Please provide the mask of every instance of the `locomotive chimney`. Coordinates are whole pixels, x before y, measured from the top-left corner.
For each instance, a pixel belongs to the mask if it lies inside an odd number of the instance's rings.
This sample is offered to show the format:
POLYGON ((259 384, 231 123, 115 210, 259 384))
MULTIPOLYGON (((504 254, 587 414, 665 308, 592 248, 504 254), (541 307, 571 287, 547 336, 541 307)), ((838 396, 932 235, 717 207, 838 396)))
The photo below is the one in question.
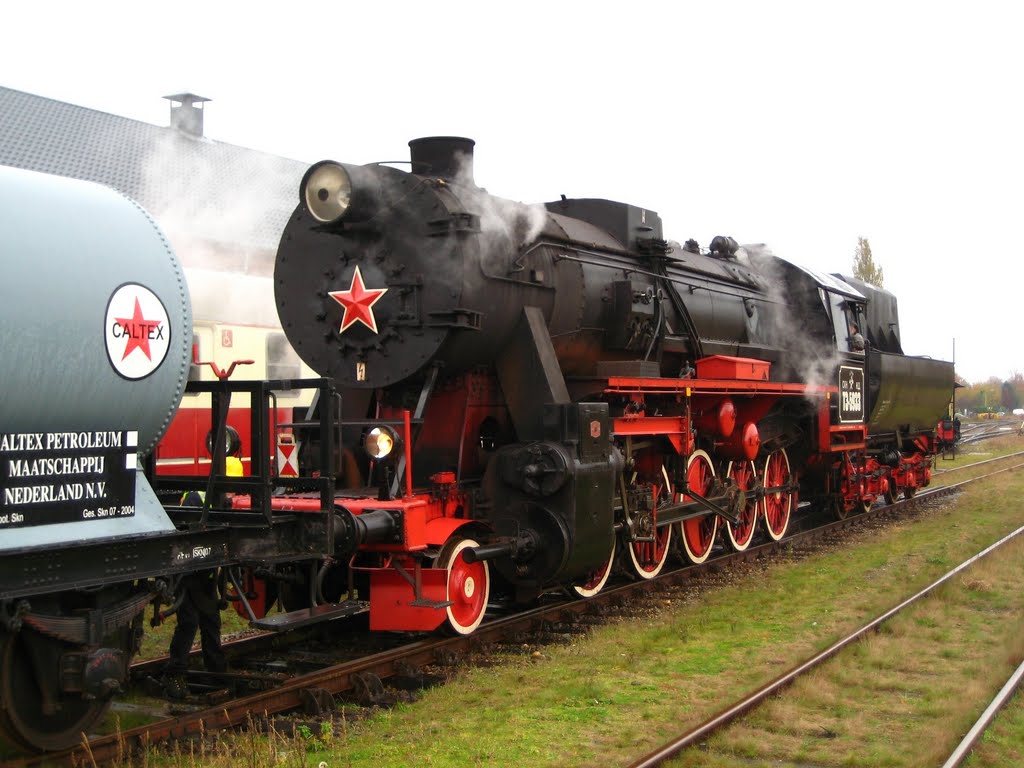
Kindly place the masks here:
POLYGON ((171 102, 170 113, 170 127, 197 138, 203 137, 203 103, 211 100, 191 93, 181 93, 163 97, 171 102))
POLYGON ((448 179, 454 179, 457 175, 461 180, 473 182, 473 149, 475 141, 467 138, 446 136, 448 137, 428 137, 411 140, 409 144, 411 152, 412 170, 413 174, 438 176, 448 179))

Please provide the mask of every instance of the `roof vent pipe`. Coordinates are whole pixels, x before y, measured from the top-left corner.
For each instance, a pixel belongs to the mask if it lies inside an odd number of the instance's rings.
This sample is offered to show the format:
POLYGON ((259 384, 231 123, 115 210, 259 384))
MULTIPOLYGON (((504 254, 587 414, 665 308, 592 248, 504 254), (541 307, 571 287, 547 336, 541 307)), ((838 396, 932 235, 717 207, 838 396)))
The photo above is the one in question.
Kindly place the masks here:
POLYGON ((203 103, 211 100, 191 93, 181 93, 163 97, 171 102, 170 113, 170 127, 180 131, 185 134, 199 138, 203 137, 203 103))

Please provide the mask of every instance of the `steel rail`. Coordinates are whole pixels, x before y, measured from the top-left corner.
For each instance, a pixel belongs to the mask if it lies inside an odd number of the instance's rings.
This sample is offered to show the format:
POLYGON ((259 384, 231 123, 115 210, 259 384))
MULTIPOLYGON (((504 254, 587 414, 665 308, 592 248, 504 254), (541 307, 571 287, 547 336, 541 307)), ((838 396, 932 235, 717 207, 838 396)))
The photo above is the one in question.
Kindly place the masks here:
MULTIPOLYGON (((81 765, 85 760, 98 764, 115 760, 124 753, 169 739, 180 739, 247 724, 253 719, 302 708, 311 691, 325 691, 333 695, 346 693, 360 684, 360 678, 368 674, 384 679, 396 673, 400 665, 430 665, 457 656, 460 652, 541 627, 547 622, 563 621, 573 616, 598 612, 609 606, 628 603, 630 597, 640 592, 681 584, 693 576, 741 560, 752 560, 785 546, 853 526, 868 517, 860 515, 787 536, 780 542, 770 541, 742 552, 725 554, 700 565, 692 565, 673 570, 656 579, 629 583, 605 590, 588 600, 577 600, 531 609, 509 617, 483 623, 470 637, 432 638, 294 678, 278 688, 254 694, 222 704, 118 733, 89 740, 87 745, 37 758, 28 758, 18 765, 29 766, 55 761, 81 765)), ((950 487, 916 495, 913 502, 950 493, 950 487)), ((874 514, 888 512, 892 507, 880 507, 874 514)))
MULTIPOLYGON (((722 710, 705 721, 668 742, 639 760, 630 764, 628 768, 653 768, 678 755, 681 751, 742 716, 805 673, 817 667, 909 606, 917 602, 982 558, 1024 533, 1023 525, 954 568, 934 582, 858 629, 761 687, 734 704, 722 710)), ((1024 465, 1001 469, 939 490, 950 489, 1019 468, 1024 465)))
POLYGON ((1019 452, 1011 453, 956 467, 948 468, 942 468, 938 469, 932 473, 933 477, 951 472, 955 472, 976 467, 995 462, 1013 458, 1018 458, 1024 455, 1024 450, 1019 452))
POLYGON ((955 768, 961 764, 972 751, 976 743, 980 739, 999 711, 1012 696, 1018 687, 1024 675, 1024 662, 1022 662, 1013 673, 957 747, 941 768, 955 768))

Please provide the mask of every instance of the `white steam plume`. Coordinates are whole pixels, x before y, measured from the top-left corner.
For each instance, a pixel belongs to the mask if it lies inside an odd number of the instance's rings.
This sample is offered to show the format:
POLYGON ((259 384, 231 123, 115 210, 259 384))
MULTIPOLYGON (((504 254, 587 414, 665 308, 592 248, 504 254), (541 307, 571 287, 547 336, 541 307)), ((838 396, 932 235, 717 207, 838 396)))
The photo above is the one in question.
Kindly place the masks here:
MULTIPOLYGON (((825 335, 825 339, 814 335, 810 321, 816 319, 825 320, 825 309, 822 304, 820 315, 812 313, 810 317, 801 316, 798 301, 804 297, 794 296, 783 271, 783 264, 765 244, 742 245, 737 254, 737 258, 753 264, 758 275, 763 279, 768 300, 771 306, 771 342, 784 350, 786 363, 803 383, 813 386, 834 384, 835 372, 841 361, 838 351, 830 341, 832 328, 823 326, 818 329, 825 335)), ((806 297, 811 301, 821 303, 820 295, 816 293, 813 297, 806 297)))
POLYGON ((296 194, 305 164, 200 138, 189 137, 172 131, 163 136, 143 163, 144 198, 151 213, 165 231, 185 267, 197 320, 279 326, 272 293, 262 283, 269 285, 278 239, 296 201, 296 194))
POLYGON ((458 165, 454 180, 459 186, 459 195, 471 212, 479 216, 482 234, 498 243, 511 240, 513 247, 520 249, 533 243, 541 233, 548 220, 548 212, 542 204, 526 204, 492 196, 484 189, 477 186, 472 176, 472 159, 458 152, 456 158, 458 165))

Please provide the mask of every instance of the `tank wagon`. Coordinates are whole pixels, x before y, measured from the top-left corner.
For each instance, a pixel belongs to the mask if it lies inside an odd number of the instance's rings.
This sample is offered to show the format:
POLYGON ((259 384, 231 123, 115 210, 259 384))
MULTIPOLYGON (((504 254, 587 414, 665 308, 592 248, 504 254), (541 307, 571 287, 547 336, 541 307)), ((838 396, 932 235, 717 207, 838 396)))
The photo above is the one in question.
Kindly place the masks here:
MULTIPOLYGON (((143 609, 162 600, 172 604, 180 576, 191 571, 286 558, 292 563, 313 562, 333 551, 329 511, 309 513, 300 520, 275 518, 270 510, 270 475, 240 478, 256 512, 228 512, 218 481, 224 479, 225 451, 214 451, 212 475, 192 478, 159 498, 144 468, 182 400, 192 363, 191 310, 184 274, 163 234, 144 210, 112 189, 84 182, 0 166, 0 266, 4 274, 2 303, 4 396, 0 404, 0 740, 33 751, 60 749, 78 743, 126 682, 129 664, 143 638, 143 609), (207 490, 206 509, 178 507, 183 490, 207 490)), ((305 480, 301 490, 323 493, 322 510, 329 510, 333 491, 323 480, 305 480)), ((215 382, 206 385, 213 398, 226 407, 228 397, 215 382)), ((262 381, 248 386, 254 398, 268 397, 262 381)), ((269 447, 257 459, 269 467, 269 447)))

